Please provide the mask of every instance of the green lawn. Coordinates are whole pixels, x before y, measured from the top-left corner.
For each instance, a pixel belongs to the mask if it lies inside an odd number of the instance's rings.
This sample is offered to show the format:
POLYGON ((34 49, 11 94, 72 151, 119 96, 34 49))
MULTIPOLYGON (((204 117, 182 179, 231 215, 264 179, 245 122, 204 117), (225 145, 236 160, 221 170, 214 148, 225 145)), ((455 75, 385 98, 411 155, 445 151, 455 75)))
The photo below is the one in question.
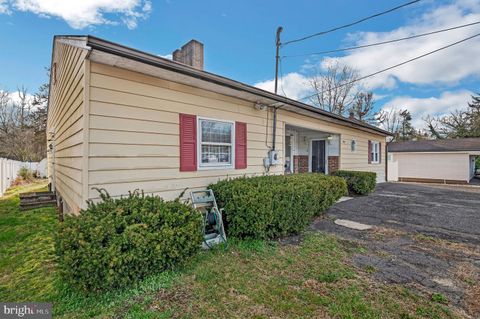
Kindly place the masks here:
POLYGON ((17 189, 0 199, 0 301, 49 301, 54 303, 54 316, 68 318, 110 317, 121 318, 362 318, 453 318, 454 316, 439 298, 430 299, 416 294, 400 286, 379 284, 372 279, 370 273, 375 270, 358 270, 351 266, 348 261, 352 253, 363 250, 354 244, 340 241, 333 237, 320 234, 307 235, 305 241, 299 246, 281 246, 276 243, 260 241, 230 241, 228 249, 218 249, 201 253, 182 268, 155 275, 132 288, 95 295, 85 296, 64 285, 56 273, 53 246, 53 236, 57 223, 55 210, 51 208, 40 209, 23 212, 18 211, 18 191, 31 191, 44 187, 42 183, 17 189))
POLYGON ((45 208, 23 212, 19 212, 19 205, 18 192, 38 190, 46 190, 46 182, 37 182, 29 185, 12 188, 0 200, 0 300, 4 301, 29 300, 49 300, 54 292, 54 258, 53 235, 57 224, 54 208, 45 208))

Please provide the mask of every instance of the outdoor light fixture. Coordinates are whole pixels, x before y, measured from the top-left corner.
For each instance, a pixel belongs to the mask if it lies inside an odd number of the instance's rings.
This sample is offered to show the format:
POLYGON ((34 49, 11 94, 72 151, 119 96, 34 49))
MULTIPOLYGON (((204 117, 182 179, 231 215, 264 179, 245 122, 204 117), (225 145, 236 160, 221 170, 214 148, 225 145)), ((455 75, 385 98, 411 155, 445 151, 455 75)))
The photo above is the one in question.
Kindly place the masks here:
POLYGON ((356 140, 351 140, 351 151, 354 152, 356 151, 356 140))
POLYGON ((267 107, 268 106, 259 102, 257 102, 254 104, 254 108, 261 111, 266 110, 267 107))

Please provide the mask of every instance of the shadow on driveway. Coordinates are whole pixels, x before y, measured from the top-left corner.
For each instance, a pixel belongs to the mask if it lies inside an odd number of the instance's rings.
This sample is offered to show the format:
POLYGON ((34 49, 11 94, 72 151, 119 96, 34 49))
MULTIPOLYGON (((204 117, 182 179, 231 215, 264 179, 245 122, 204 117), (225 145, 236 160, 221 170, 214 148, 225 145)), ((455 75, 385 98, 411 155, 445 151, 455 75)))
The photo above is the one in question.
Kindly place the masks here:
POLYGON ((338 203, 328 210, 325 218, 315 220, 311 226, 311 230, 328 232, 345 239, 357 241, 366 249, 365 253, 354 255, 353 261, 356 266, 370 273, 377 279, 387 283, 401 284, 428 294, 443 293, 453 305, 461 309, 474 318, 480 315, 480 193, 464 192, 453 189, 395 183, 385 183, 377 186, 377 190, 373 194, 338 203), (337 225, 332 221, 336 219, 344 219, 375 226, 372 230, 360 231, 337 225))

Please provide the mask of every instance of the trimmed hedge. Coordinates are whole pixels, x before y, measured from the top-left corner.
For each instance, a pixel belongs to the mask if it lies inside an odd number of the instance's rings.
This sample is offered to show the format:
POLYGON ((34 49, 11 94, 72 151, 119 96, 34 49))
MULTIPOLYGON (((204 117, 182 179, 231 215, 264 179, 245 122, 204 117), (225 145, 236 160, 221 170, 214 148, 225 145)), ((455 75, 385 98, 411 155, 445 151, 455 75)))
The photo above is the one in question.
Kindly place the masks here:
POLYGON ((374 191, 376 186, 376 173, 374 172, 353 171, 339 170, 334 173, 333 175, 341 177, 345 179, 347 183, 348 187, 350 193, 361 195, 366 195, 374 191))
POLYGON ((224 222, 229 236, 240 238, 249 238, 272 239, 278 237, 300 232, 308 225, 312 217, 319 215, 336 202, 339 198, 347 193, 347 186, 343 178, 312 173, 305 174, 247 177, 223 180, 209 186, 214 192, 219 206, 225 208, 224 222))
POLYGON ((56 251, 58 256, 60 272, 67 282, 84 291, 96 291, 127 286, 147 276, 177 265, 198 251, 201 247, 203 222, 200 214, 190 207, 176 200, 167 202, 156 196, 145 196, 136 192, 130 193, 128 197, 113 199, 105 192, 101 193, 102 201, 95 204, 90 202, 87 209, 76 217, 67 217, 61 225, 56 238, 56 251))

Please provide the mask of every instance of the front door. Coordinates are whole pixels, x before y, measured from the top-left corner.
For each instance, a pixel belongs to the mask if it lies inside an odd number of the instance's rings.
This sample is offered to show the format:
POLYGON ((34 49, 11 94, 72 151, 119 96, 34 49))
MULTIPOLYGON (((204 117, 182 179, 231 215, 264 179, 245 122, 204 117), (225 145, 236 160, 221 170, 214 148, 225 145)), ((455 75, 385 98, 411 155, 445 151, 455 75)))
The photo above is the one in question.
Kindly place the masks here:
POLYGON ((324 173, 325 173, 325 140, 312 140, 311 149, 311 172, 324 173))

